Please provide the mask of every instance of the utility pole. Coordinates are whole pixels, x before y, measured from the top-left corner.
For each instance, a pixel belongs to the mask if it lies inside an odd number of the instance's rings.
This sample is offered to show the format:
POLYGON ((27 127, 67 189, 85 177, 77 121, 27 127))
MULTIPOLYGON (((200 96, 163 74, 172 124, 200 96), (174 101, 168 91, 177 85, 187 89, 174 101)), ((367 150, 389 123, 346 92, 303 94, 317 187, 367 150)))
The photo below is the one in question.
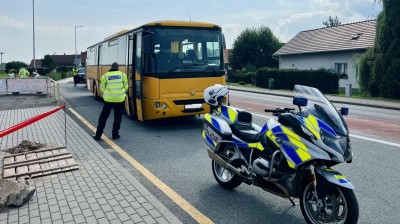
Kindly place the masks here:
POLYGON ((0 62, 0 70, 3 70, 2 55, 4 54, 4 52, 0 52, 0 59, 1 57, 0 62))
POLYGON ((33 10, 33 67, 36 68, 35 52, 35 30, 34 15, 34 0, 32 0, 33 10))
POLYGON ((75 64, 77 60, 77 50, 76 35, 76 28, 79 27, 84 27, 82 26, 75 26, 75 64))

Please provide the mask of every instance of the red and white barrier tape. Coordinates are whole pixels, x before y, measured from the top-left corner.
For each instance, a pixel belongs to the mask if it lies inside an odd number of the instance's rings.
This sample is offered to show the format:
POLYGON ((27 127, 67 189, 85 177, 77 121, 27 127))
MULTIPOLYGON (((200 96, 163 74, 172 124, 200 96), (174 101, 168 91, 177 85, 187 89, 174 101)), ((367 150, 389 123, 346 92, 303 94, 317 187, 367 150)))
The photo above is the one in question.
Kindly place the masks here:
POLYGON ((20 123, 10 127, 2 131, 0 131, 0 138, 5 136, 9 134, 25 127, 48 116, 66 107, 63 105, 59 107, 47 112, 34 117, 24 121, 20 123))

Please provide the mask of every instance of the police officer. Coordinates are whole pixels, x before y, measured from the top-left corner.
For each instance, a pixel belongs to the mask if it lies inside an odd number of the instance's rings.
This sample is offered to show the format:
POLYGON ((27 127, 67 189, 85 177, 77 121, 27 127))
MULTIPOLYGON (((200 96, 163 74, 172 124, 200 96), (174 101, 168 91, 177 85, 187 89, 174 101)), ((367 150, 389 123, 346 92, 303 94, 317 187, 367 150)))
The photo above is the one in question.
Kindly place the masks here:
POLYGON ((125 73, 118 71, 118 65, 115 61, 112 65, 110 70, 101 77, 100 82, 100 91, 103 92, 104 105, 101 113, 99 117, 96 133, 93 137, 95 140, 99 140, 101 137, 106 124, 108 118, 112 109, 114 108, 114 120, 112 132, 112 138, 116 139, 120 138, 119 131, 122 118, 122 114, 124 107, 124 103, 126 95, 128 88, 128 83, 127 76, 125 73))
POLYGON ((78 68, 74 67, 72 71, 73 73, 74 85, 75 87, 78 82, 78 75, 77 77, 78 72, 78 68))
POLYGON ((29 74, 30 75, 29 71, 24 68, 22 68, 20 69, 18 74, 20 78, 28 78, 29 74))

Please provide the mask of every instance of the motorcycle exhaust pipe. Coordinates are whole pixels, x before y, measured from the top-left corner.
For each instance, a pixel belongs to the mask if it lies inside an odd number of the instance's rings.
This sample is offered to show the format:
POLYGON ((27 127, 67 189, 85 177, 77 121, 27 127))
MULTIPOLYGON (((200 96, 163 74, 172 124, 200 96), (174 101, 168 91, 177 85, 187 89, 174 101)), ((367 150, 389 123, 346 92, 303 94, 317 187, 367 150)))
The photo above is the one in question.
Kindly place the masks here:
POLYGON ((208 153, 209 157, 219 165, 223 167, 229 171, 240 177, 244 178, 245 177, 241 174, 240 170, 234 167, 228 163, 224 161, 221 157, 214 153, 212 150, 208 149, 208 153))

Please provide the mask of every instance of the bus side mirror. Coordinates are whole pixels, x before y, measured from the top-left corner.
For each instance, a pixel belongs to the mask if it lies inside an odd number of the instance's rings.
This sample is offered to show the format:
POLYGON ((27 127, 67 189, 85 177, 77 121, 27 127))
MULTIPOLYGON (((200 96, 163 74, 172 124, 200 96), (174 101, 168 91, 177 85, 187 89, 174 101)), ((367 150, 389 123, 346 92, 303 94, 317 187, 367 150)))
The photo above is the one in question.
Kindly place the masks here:
POLYGON ((224 34, 222 34, 222 41, 223 49, 226 49, 226 43, 224 34))

